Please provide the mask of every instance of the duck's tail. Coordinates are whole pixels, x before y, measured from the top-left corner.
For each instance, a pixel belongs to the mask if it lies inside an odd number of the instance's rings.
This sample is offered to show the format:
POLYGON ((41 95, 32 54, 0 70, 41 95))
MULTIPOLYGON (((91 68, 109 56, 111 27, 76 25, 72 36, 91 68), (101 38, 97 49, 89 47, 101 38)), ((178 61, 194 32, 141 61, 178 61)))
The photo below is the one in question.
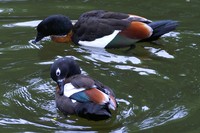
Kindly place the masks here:
POLYGON ((97 121, 101 120, 105 120, 111 117, 112 116, 110 110, 109 111, 108 107, 97 104, 91 102, 87 102, 85 103, 77 104, 79 105, 75 107, 75 112, 78 116, 91 120, 97 121))
POLYGON ((153 29, 153 34, 148 38, 140 41, 152 41, 156 40, 161 36, 176 29, 176 28, 178 25, 178 21, 168 20, 160 20, 162 21, 157 21, 149 23, 148 25, 153 29))

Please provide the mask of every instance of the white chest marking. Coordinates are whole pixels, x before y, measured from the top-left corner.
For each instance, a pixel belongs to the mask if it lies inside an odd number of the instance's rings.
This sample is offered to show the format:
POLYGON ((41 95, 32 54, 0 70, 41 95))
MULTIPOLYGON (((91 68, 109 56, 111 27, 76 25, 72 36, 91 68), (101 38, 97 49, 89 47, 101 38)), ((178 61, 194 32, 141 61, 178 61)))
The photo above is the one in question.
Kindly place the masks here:
POLYGON ((71 83, 68 83, 64 85, 64 95, 68 97, 69 97, 75 93, 85 90, 85 88, 78 88, 78 89, 74 87, 71 83))
POLYGON ((121 30, 115 30, 112 34, 105 36, 101 38, 96 39, 93 41, 80 41, 78 42, 80 45, 94 47, 105 48, 114 38, 120 31, 121 30))

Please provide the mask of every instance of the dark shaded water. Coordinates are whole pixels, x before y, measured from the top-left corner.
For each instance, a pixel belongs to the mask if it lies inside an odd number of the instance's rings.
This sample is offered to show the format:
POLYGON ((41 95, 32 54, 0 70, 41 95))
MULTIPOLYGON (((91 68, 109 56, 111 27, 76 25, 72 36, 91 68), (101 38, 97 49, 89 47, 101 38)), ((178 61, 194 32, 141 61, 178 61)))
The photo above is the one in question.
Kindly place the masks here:
POLYGON ((72 1, 62 0, 53 1, 37 0, 0 0, 0 85, 0 132, 50 132, 69 131, 114 132, 126 132, 185 133, 200 133, 200 118, 199 114, 200 106, 200 75, 199 71, 200 61, 199 42, 200 32, 199 27, 200 17, 199 10, 200 1, 196 0, 175 0, 170 2, 166 0, 161 1, 131 0, 116 1, 112 0, 106 1, 86 0, 80 1, 76 0, 72 1), (56 44, 47 40, 42 43, 43 47, 39 49, 30 44, 29 41, 34 39, 36 33, 35 28, 39 21, 49 15, 54 14, 63 14, 67 15, 74 20, 83 12, 94 9, 102 9, 135 14, 143 16, 153 20, 168 19, 172 19, 180 21, 180 25, 177 30, 162 37, 158 42, 162 45, 157 45, 149 43, 141 43, 133 50, 127 53, 124 49, 113 49, 109 50, 89 48, 64 44, 56 44), (71 56, 75 57, 85 73, 101 81, 112 88, 118 97, 119 107, 114 117, 106 121, 96 122, 90 121, 74 116, 65 117, 56 109, 54 99, 54 91, 56 84, 50 79, 49 72, 50 65, 54 59, 60 56, 71 56))

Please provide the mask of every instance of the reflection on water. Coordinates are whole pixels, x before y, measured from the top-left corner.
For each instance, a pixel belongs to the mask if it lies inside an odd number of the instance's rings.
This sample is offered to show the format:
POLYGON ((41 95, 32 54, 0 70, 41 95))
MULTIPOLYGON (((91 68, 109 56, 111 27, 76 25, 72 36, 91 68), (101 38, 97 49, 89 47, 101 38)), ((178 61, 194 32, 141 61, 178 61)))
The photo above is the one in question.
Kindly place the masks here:
MULTIPOLYGON (((30 40, 29 43, 31 48, 39 49, 43 48, 43 45, 38 43, 37 44, 33 43, 34 39, 32 40, 30 40)), ((41 40, 48 40, 46 39, 50 40, 51 39, 46 37, 41 40)))
POLYGON ((5 51, 18 51, 24 49, 24 50, 31 49, 39 49, 40 48, 40 44, 39 46, 29 45, 13 45, 11 46, 6 48, 0 49, 0 50, 5 51))
MULTIPOLYGON (((163 35, 162 37, 171 37, 177 41, 181 40, 180 39, 180 33, 178 32, 173 31, 169 33, 163 35)), ((166 39, 165 41, 167 41, 166 39)))
POLYGON ((4 119, 0 119, 0 125, 5 125, 3 126, 10 125, 15 125, 13 124, 20 125, 33 125, 37 127, 39 127, 51 129, 55 129, 55 127, 51 127, 49 126, 43 125, 36 123, 32 122, 22 119, 7 118, 2 118, 4 119))
POLYGON ((52 122, 55 124, 55 125, 61 127, 59 128, 64 128, 66 131, 66 129, 75 130, 84 130, 91 129, 91 127, 87 126, 82 126, 74 125, 76 122, 75 121, 73 122, 69 120, 65 122, 60 122, 55 120, 55 121, 52 122))
POLYGON ((141 122, 141 124, 139 126, 142 130, 145 129, 161 125, 173 120, 180 119, 188 115, 188 113, 187 109, 183 106, 177 106, 179 107, 175 107, 171 110, 162 111, 160 114, 160 115, 154 117, 150 117, 141 122))
POLYGON ((0 8, 0 13, 9 13, 9 14, 14 11, 13 8, 0 8))
POLYGON ((83 47, 83 46, 79 48, 74 49, 78 52, 83 53, 89 53, 89 55, 82 56, 85 58, 90 60, 94 62, 98 62, 100 61, 106 63, 121 63, 125 64, 129 62, 131 62, 133 64, 139 64, 141 63, 140 59, 136 58, 137 57, 132 57, 120 55, 113 54, 108 52, 104 49, 99 48, 87 47, 83 47))
POLYGON ((158 49, 151 47, 145 47, 145 49, 150 50, 148 51, 155 55, 159 57, 167 58, 172 59, 175 57, 172 55, 171 55, 164 50, 160 49, 158 49))
MULTIPOLYGON (((43 20, 35 20, 33 21, 28 21, 22 22, 12 23, 1 25, 4 27, 10 28, 17 27, 37 27, 37 25, 43 20)), ((78 21, 76 20, 71 20, 73 25, 74 24, 78 21)))
POLYGON ((8 28, 19 27, 17 26, 22 27, 35 27, 42 21, 40 20, 35 20, 33 21, 21 22, 9 24, 4 24, 3 27, 10 27, 8 28))
POLYGON ((143 68, 137 67, 126 65, 117 65, 114 67, 122 70, 132 70, 139 73, 141 75, 143 75, 156 74, 158 73, 154 70, 147 68, 143 68))
MULTIPOLYGON (((74 48, 77 52, 82 53, 87 53, 87 55, 83 55, 84 58, 93 62, 95 62, 96 65, 98 65, 98 62, 108 63, 115 68, 117 68, 123 70, 131 70, 137 72, 141 75, 144 75, 155 74, 159 75, 157 71, 149 68, 145 68, 141 66, 133 66, 136 65, 142 64, 142 62, 139 58, 132 56, 119 55, 108 52, 104 49, 95 48, 91 47, 85 47, 81 46, 78 48, 74 48), (133 65, 130 65, 131 64, 133 65)), ((175 56, 171 55, 164 50, 158 49, 151 47, 145 47, 145 49, 148 49, 150 53, 158 56, 159 57, 173 59, 174 57, 175 56)))

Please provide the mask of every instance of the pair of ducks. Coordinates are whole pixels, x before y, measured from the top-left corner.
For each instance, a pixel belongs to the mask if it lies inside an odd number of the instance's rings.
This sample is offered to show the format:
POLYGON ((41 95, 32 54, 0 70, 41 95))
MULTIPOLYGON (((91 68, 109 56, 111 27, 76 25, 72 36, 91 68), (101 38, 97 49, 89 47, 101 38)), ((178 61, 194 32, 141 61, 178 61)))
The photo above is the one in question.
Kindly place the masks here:
MULTIPOLYGON (((52 40, 59 43, 66 43, 71 41, 76 44, 86 46, 104 48, 113 48, 128 47, 133 48, 136 42, 152 41, 157 40, 160 36, 173 30, 177 27, 178 23, 177 21, 167 20, 163 20, 154 22, 150 20, 140 16, 108 11, 100 10, 95 10, 84 13, 80 17, 74 26, 67 16, 59 15, 53 15, 46 18, 37 26, 37 34, 36 38, 32 43, 37 43, 43 38, 50 35, 52 40)), ((82 75, 79 65, 71 58, 64 57, 58 59, 52 64, 51 69, 51 78, 59 85, 56 89, 56 104, 58 109, 66 115, 71 114, 75 114, 82 117, 92 120, 103 120, 112 117, 111 110, 116 110, 117 106, 115 95, 111 89, 100 82, 95 80, 88 76, 82 75)))

